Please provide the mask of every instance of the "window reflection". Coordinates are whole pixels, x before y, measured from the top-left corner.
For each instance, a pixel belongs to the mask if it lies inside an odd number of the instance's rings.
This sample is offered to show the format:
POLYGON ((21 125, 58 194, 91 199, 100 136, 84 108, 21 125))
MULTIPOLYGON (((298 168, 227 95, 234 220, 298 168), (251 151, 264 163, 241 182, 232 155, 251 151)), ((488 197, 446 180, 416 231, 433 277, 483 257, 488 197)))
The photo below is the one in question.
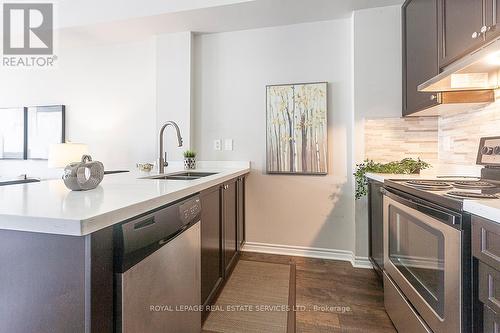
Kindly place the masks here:
POLYGON ((24 108, 4 108, 0 110, 0 159, 24 159, 24 108))

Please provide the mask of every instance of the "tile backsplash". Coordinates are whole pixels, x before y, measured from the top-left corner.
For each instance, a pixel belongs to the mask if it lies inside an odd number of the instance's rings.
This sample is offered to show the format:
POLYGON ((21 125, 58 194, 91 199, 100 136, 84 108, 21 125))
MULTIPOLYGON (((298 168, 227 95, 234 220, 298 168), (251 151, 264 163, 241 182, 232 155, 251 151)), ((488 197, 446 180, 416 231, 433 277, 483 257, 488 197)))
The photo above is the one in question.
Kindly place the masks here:
POLYGON ((446 164, 472 165, 476 163, 477 151, 479 144, 479 139, 483 137, 500 135, 500 102, 497 102, 480 109, 449 115, 444 115, 439 118, 439 159, 441 163, 446 164))
POLYGON ((399 118, 365 119, 365 154, 366 158, 379 162, 387 162, 399 160, 407 157, 420 158, 431 163, 436 163, 438 159, 438 118, 432 117, 418 117, 413 118, 399 118))
POLYGON ((376 161, 383 162, 398 160, 405 157, 419 157, 431 163, 463 165, 475 165, 479 139, 486 136, 500 136, 500 101, 479 109, 472 109, 466 112, 448 113, 439 117, 392 118, 378 119, 365 119, 365 157, 376 161))

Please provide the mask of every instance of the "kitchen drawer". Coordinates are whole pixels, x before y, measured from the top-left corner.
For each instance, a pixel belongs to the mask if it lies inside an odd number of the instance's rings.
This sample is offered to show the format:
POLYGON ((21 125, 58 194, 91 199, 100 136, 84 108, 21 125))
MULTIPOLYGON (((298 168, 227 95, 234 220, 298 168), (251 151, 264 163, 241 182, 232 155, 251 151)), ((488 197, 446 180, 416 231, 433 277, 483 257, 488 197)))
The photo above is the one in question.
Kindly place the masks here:
POLYGON ((472 229, 473 235, 473 255, 481 261, 498 270, 500 270, 500 224, 498 223, 474 216, 473 219, 472 229))
POLYGON ((500 315, 489 308, 489 307, 485 306, 483 312, 483 333, 500 333, 500 315))
POLYGON ((429 327, 425 324, 423 320, 416 312, 401 293, 396 285, 392 281, 384 271, 383 275, 384 295, 384 304, 387 312, 391 320, 398 331, 398 332, 413 333, 430 333, 432 332, 429 327))
POLYGON ((500 313, 500 272, 485 264, 479 261, 479 298, 481 302, 495 311, 495 312, 500 313))

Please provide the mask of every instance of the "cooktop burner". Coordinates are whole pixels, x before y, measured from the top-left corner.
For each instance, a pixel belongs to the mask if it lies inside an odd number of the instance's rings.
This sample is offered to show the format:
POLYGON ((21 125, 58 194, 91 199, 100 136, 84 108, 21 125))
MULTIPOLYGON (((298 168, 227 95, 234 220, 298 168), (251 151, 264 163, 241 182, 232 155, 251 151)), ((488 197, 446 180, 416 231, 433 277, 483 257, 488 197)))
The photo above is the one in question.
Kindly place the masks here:
POLYGON ((483 193, 469 192, 455 191, 451 191, 444 194, 447 196, 460 199, 499 199, 499 197, 495 195, 491 194, 483 193))
POLYGON ((415 188, 426 190, 437 191, 445 190, 454 188, 454 187, 447 182, 436 180, 410 180, 405 183, 415 188))
POLYGON ((454 183, 453 181, 453 186, 460 189, 478 189, 495 188, 496 186, 490 183, 483 181, 455 181, 454 183))

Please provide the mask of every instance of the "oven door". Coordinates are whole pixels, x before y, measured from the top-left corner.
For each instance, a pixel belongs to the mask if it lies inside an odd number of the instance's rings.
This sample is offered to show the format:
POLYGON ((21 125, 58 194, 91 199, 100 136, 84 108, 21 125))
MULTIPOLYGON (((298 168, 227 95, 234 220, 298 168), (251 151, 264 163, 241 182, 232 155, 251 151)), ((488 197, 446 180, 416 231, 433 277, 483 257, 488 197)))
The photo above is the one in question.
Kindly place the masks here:
POLYGON ((438 208, 433 205, 402 197, 390 192, 386 191, 384 198, 384 267, 387 273, 434 333, 448 333, 461 331, 461 231, 454 226, 460 223, 460 215, 438 208))

